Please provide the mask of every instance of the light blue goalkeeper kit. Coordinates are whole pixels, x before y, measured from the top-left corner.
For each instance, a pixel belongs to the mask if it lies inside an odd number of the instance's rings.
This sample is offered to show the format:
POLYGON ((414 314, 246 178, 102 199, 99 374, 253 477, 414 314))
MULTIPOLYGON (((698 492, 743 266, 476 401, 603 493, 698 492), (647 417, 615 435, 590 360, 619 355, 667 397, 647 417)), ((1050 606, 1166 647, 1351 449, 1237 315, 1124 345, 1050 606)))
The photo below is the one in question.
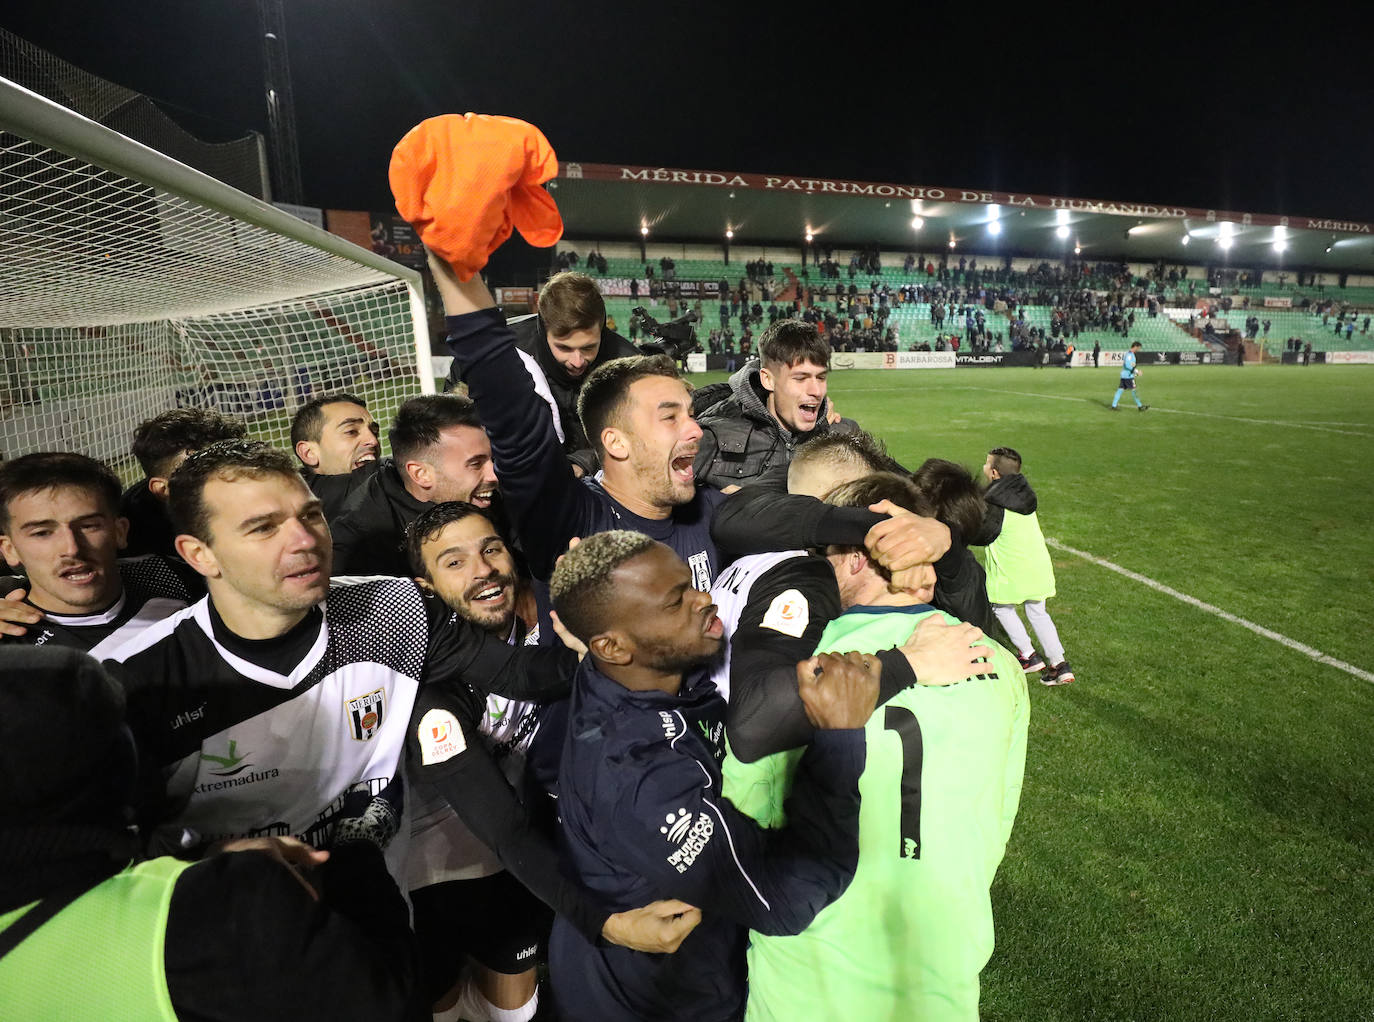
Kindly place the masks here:
POLYGON ((1129 390, 1137 407, 1141 407, 1142 403, 1135 389, 1135 375, 1137 363, 1137 357, 1134 351, 1128 350, 1123 359, 1118 388, 1111 403, 1111 408, 1116 408, 1123 392, 1129 390))

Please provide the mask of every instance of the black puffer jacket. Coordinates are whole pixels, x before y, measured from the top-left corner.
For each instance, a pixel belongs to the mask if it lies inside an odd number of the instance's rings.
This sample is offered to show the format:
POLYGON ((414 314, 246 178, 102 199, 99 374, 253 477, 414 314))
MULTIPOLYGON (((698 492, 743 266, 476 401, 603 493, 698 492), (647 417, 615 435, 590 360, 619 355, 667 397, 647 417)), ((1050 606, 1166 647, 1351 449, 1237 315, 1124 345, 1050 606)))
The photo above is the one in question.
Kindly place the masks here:
POLYGON ((695 466, 697 484, 723 487, 750 483, 769 471, 786 467, 797 444, 834 430, 846 433, 856 432, 859 426, 853 420, 843 419, 833 426, 827 422, 830 405, 828 397, 822 402, 816 428, 806 433, 796 433, 782 426, 767 408, 767 393, 759 379, 760 361, 752 359, 730 377, 731 395, 703 410, 693 401, 703 433, 695 466))
POLYGON ((404 487, 399 468, 392 458, 384 458, 360 490, 355 492, 347 508, 331 526, 334 554, 333 575, 388 575, 409 576, 411 572, 404 546, 406 528, 429 506, 411 495, 404 487))

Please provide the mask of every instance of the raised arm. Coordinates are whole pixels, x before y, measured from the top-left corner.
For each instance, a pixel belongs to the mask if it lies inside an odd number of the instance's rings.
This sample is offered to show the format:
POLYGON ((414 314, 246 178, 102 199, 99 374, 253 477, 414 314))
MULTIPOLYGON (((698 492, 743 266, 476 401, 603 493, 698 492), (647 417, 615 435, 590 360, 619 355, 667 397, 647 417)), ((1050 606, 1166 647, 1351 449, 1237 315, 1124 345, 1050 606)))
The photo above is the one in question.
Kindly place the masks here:
POLYGON ((713 520, 712 535, 718 547, 736 557, 744 554, 796 548, 808 549, 830 545, 866 547, 871 555, 892 574, 895 587, 914 589, 932 582, 930 567, 951 551, 952 537, 950 528, 935 519, 917 516, 887 501, 868 509, 834 507, 807 495, 784 493, 757 485, 744 488, 722 501, 713 520))
POLYGON ((578 479, 562 450, 548 404, 540 398, 516 348, 515 339, 479 276, 462 283, 445 263, 431 255, 430 264, 448 316, 448 345, 488 433, 504 501, 512 512, 533 576, 546 581, 571 538, 584 534, 598 501, 578 479))

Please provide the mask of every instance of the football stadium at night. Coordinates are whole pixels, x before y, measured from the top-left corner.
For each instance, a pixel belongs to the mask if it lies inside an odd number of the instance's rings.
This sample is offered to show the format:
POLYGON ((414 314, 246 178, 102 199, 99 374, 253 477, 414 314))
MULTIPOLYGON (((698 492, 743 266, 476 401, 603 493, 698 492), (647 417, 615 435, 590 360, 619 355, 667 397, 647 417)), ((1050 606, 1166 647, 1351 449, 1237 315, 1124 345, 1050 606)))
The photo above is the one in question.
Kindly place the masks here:
POLYGON ((1347 1020, 1374 1017, 1374 772, 1363 736, 1374 709, 1374 659, 1362 615, 1374 601, 1374 201, 1363 184, 1370 85, 1316 86, 1328 42, 1241 36, 1186 63, 1091 18, 993 34, 946 13, 827 12, 831 25, 787 11, 524 11, 268 0, 205 11, 157 0, 136 17, 83 2, 61 19, 29 2, 0 17, 0 783, 0 1017, 456 1019, 1347 1020))

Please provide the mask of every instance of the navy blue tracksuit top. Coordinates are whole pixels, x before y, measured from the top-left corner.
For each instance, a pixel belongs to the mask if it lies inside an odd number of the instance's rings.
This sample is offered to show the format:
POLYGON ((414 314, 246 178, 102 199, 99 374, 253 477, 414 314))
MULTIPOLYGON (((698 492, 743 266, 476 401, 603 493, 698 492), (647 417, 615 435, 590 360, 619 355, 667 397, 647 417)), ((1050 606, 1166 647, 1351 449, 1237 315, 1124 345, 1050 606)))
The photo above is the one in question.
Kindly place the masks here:
POLYGON ((858 858, 859 778, 866 760, 863 730, 819 731, 802 760, 787 807, 788 827, 777 831, 765 830, 722 797, 720 764, 724 754, 725 703, 704 669, 688 675, 678 694, 630 691, 602 674, 588 657, 577 672, 560 772, 560 857, 567 875, 600 896, 612 912, 638 907, 657 899, 678 898, 701 908, 704 919, 674 955, 645 954, 599 942, 592 944, 561 917, 555 922, 550 948, 551 976, 561 1018, 610 1022, 648 1019, 709 1021, 739 1019, 744 1009, 747 928, 770 934, 797 934, 848 886, 858 858))

